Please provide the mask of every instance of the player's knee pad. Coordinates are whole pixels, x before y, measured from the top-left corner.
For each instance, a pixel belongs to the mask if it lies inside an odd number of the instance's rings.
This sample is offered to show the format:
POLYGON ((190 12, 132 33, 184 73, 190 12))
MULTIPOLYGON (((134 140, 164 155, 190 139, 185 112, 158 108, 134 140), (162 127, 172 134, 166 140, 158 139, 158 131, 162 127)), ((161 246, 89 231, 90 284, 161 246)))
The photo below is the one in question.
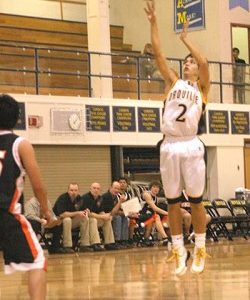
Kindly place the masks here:
POLYGON ((167 198, 168 204, 169 205, 177 204, 178 203, 182 202, 183 196, 182 195, 176 198, 167 198))
POLYGON ((198 204, 202 202, 202 196, 198 197, 192 197, 188 196, 189 202, 194 204, 198 204))

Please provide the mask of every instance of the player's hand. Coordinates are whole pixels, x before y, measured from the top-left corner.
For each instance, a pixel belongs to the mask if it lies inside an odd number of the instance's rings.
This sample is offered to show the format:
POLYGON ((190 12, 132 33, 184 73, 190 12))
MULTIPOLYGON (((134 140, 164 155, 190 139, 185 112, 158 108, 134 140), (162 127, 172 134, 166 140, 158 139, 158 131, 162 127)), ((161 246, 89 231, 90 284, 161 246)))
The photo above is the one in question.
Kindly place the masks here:
POLYGON ((47 224, 47 220, 43 218, 41 220, 41 224, 42 226, 46 226, 47 224))
POLYGON ((110 213, 104 213, 106 214, 102 214, 102 220, 103 220, 107 221, 112 220, 112 217, 110 213))
POLYGON ((88 218, 88 212, 85 210, 81 211, 78 211, 77 215, 82 218, 88 218))
POLYGON ((181 33, 180 35, 180 39, 182 40, 186 38, 188 34, 188 29, 190 20, 188 17, 186 21, 183 25, 183 28, 181 33))
POLYGON ((56 226, 61 225, 62 221, 60 218, 53 218, 51 222, 48 224, 48 222, 45 226, 44 224, 44 228, 52 228, 56 226))
POLYGON ((46 226, 50 226, 51 225, 53 221, 53 217, 51 212, 48 210, 44 213, 44 218, 47 222, 46 226))
POLYGON ((147 15, 148 19, 150 23, 154 23, 156 20, 155 5, 155 1, 153 0, 148 0, 146 5, 148 6, 145 8, 144 9, 147 15))
POLYGON ((122 203, 126 201, 126 195, 122 194, 119 198, 120 203, 122 203))

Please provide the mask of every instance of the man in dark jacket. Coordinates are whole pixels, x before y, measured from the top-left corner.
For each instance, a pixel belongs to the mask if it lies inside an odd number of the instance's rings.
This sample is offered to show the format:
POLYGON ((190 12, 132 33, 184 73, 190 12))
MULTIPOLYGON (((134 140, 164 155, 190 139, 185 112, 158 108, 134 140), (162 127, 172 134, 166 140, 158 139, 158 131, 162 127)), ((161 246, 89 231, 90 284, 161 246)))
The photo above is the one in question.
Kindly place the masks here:
POLYGON ((72 248, 73 243, 72 240, 72 229, 80 228, 80 252, 93 251, 100 251, 103 249, 99 246, 100 242, 100 239, 97 227, 97 222, 92 218, 88 218, 89 210, 78 210, 76 204, 80 197, 79 192, 79 188, 77 183, 70 183, 68 187, 68 191, 64 194, 60 195, 55 204, 53 209, 55 214, 60 217, 63 221, 63 242, 64 250, 69 253, 75 252, 72 248))
POLYGON ((89 216, 90 220, 92 218, 96 220, 97 220, 97 224, 98 228, 102 228, 104 240, 104 243, 105 249, 110 250, 117 250, 118 248, 114 243, 114 236, 111 222, 112 220, 112 216, 110 212, 107 213, 106 214, 102 205, 101 188, 100 184, 96 182, 93 182, 90 187, 90 191, 82 196, 80 201, 77 203, 78 209, 83 210, 87 209, 90 211, 89 216))

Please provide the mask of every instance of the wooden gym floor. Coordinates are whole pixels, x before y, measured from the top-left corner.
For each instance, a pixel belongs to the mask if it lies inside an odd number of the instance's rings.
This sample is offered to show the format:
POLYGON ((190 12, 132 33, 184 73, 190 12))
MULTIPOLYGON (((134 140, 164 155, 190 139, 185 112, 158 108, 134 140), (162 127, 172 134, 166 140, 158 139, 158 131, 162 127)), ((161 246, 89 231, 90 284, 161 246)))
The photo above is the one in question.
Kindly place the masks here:
MULTIPOLYGON (((224 241, 217 243, 208 243, 207 249, 212 258, 207 260, 206 269, 202 275, 192 275, 189 270, 181 279, 173 275, 173 263, 165 263, 168 252, 165 247, 142 248, 135 248, 127 250, 114 251, 99 253, 89 253, 58 255, 47 255, 49 266, 47 276, 47 299, 51 300, 78 299, 106 300, 121 299, 146 300, 151 299, 184 300, 250 300, 250 240, 238 239, 232 242, 224 241)), ((27 292, 27 274, 18 272, 7 276, 3 275, 3 264, 2 255, 0 255, 0 300, 28 299, 27 292)), ((191 250, 193 245, 188 246, 191 250)))

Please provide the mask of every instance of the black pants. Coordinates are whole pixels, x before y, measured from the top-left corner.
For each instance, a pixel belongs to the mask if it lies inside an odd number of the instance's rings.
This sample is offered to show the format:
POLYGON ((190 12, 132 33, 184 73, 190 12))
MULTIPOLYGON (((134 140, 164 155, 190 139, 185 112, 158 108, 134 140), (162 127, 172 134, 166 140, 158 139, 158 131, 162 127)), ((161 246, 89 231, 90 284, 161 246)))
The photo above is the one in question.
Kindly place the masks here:
MULTIPOLYGON (((61 247, 61 238, 63 229, 62 225, 59 225, 49 229, 48 228, 48 232, 51 232, 52 234, 51 248, 56 249, 61 247)), ((28 220, 31 224, 32 227, 36 234, 40 233, 41 231, 41 223, 35 220, 32 220, 28 219, 28 220)))

